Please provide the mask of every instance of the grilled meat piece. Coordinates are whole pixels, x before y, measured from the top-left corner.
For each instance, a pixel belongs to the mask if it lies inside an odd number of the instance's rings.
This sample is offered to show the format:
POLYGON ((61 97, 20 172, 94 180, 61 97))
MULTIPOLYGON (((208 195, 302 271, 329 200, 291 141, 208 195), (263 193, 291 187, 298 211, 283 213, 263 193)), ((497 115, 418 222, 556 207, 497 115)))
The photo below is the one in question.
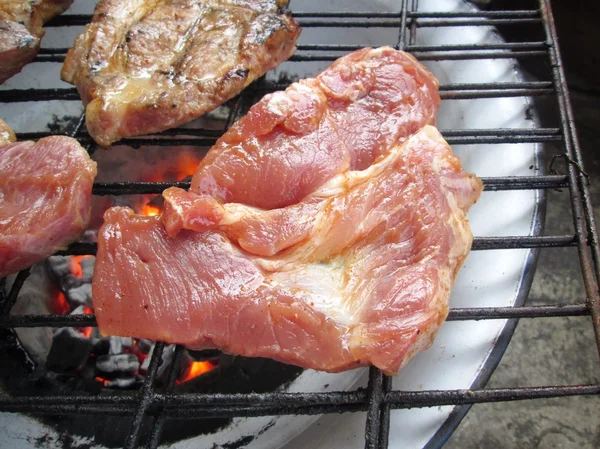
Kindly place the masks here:
POLYGON ((16 141, 16 137, 13 131, 8 125, 7 123, 0 119, 0 145, 5 145, 16 141))
MULTIPOLYGON (((230 353, 271 358, 309 368, 335 372, 371 363, 389 373, 396 372, 417 352, 429 346, 447 314, 449 293, 455 276, 471 247, 472 237, 466 214, 483 189, 479 179, 466 173, 436 129, 428 125, 404 143, 394 145, 378 161, 362 171, 347 169, 299 203, 287 207, 300 211, 297 218, 308 223, 307 235, 286 249, 266 258, 241 251, 233 238, 223 231, 182 232, 175 238, 169 238, 158 217, 135 216, 129 208, 113 208, 105 213, 105 225, 100 229, 93 287, 94 308, 102 334, 132 336, 182 344, 194 349, 217 347, 230 353)), ((243 204, 223 215, 232 222, 256 223, 264 229, 263 240, 300 224, 290 220, 282 225, 274 210, 266 211, 243 204)))
POLYGON ((0 0, 0 84, 20 71, 25 65, 33 60, 39 51, 40 41, 44 34, 43 24, 55 16, 62 13, 72 4, 73 0, 0 0))
POLYGON ((86 228, 91 214, 91 193, 93 181, 96 175, 96 165, 76 140, 68 137, 53 136, 41 139, 37 142, 27 141, 0 146, 0 277, 17 272, 49 256, 78 238, 86 228))
POLYGON ((285 91, 267 95, 259 102, 221 138, 202 161, 193 178, 190 192, 207 197, 204 219, 200 220, 199 211, 192 212, 191 218, 176 216, 189 210, 185 205, 174 205, 186 194, 169 189, 171 207, 163 214, 169 235, 175 235, 181 227, 200 231, 215 222, 213 202, 234 202, 266 209, 280 208, 297 203, 336 175, 349 170, 363 170, 387 153, 395 142, 401 142, 427 124, 433 124, 440 101, 437 80, 409 54, 386 47, 376 49, 366 48, 352 53, 339 59, 317 77, 294 83, 285 91))
POLYGON ((293 55, 300 28, 289 15, 277 14, 278 7, 285 5, 287 1, 276 0, 101 0, 96 7, 92 22, 76 40, 73 48, 68 52, 61 74, 63 80, 76 85, 86 107, 87 129, 99 145, 106 146, 124 137, 150 134, 181 125, 212 110, 234 96, 256 79, 293 55))

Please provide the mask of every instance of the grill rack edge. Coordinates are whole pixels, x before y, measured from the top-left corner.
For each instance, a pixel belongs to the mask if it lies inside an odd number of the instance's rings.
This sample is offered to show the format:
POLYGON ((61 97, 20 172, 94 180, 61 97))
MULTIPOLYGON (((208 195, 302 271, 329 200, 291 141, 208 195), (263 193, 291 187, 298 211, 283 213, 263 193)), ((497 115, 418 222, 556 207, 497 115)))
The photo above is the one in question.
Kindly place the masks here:
MULTIPOLYGON (((439 60, 548 57, 552 64, 552 82, 514 83, 441 86, 442 98, 455 100, 515 96, 556 95, 560 117, 560 128, 525 130, 445 130, 444 137, 452 144, 507 143, 561 141, 565 150, 568 174, 483 179, 486 190, 540 189, 569 188, 575 231, 574 235, 491 237, 475 238, 474 249, 577 247, 587 297, 581 303, 564 305, 451 309, 448 320, 511 319, 591 315, 599 353, 600 349, 600 298, 598 293, 600 257, 599 240, 576 131, 549 0, 539 0, 540 10, 502 11, 479 11, 455 13, 425 13, 416 11, 417 0, 403 0, 401 11, 394 13, 333 12, 327 13, 307 12, 294 14, 303 27, 336 26, 360 27, 369 26, 399 28, 397 48, 413 52, 420 60, 439 60), (546 35, 546 42, 505 43, 476 46, 416 46, 414 38, 417 28, 431 26, 480 26, 526 24, 542 24, 546 35)), ((81 413, 104 413, 133 416, 131 431, 125 442, 125 448, 137 448, 141 435, 142 421, 146 415, 155 417, 147 446, 157 448, 164 423, 167 417, 189 418, 211 416, 264 416, 274 414, 313 414, 367 411, 365 449, 387 448, 391 409, 448 405, 468 405, 477 403, 600 394, 600 384, 493 389, 454 390, 409 392, 392 390, 391 379, 375 368, 370 368, 367 389, 348 392, 311 393, 275 393, 227 395, 172 394, 176 373, 182 360, 183 348, 178 345, 165 393, 156 393, 152 387, 165 344, 158 343, 152 357, 147 376, 140 390, 130 395, 95 397, 52 396, 0 397, 0 411, 64 414, 81 413)), ((25 269, 17 277, 11 290, 0 306, 0 329, 42 326, 96 326, 95 316, 10 316, 9 312, 30 270, 25 269)), ((210 146, 218 136, 204 130, 179 130, 166 131, 159 136, 139 139, 128 139, 121 143, 133 146, 150 145, 193 145, 210 146), (182 140, 175 135, 191 136, 182 140)), ((0 92, 0 103, 47 100, 81 101, 75 89, 26 89, 0 92)), ((174 183, 125 183, 94 183, 94 195, 158 193, 174 183)), ((330 52, 352 51, 354 46, 313 45, 301 47, 292 61, 331 61, 342 55, 330 52)), ((83 15, 63 15, 52 20, 47 26, 87 25, 91 17, 83 15)), ((35 62, 62 62, 66 49, 42 49, 35 62)), ((84 119, 82 115, 70 134, 93 151, 94 144, 83 128, 84 119)), ((95 244, 79 243, 72 245, 60 254, 95 254, 95 244)), ((235 103, 227 123, 232 124, 241 106, 253 93, 252 89, 242 92, 235 103)), ((33 139, 44 137, 47 133, 23 133, 18 138, 33 139)), ((264 92, 285 87, 278 85, 259 87, 264 92)), ((186 188, 189 183, 175 183, 186 188)))

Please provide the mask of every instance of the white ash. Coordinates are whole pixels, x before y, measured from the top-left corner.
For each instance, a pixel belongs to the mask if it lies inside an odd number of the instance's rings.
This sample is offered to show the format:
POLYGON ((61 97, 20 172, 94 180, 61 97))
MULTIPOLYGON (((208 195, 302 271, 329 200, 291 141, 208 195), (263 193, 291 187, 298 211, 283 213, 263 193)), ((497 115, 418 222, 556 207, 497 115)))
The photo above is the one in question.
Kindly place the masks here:
POLYGON ((61 290, 62 290, 73 309, 83 305, 93 308, 92 295, 92 288, 91 286, 95 263, 95 257, 83 258, 78 261, 81 268, 81 277, 75 276, 71 271, 71 260, 72 256, 52 256, 47 259, 48 265, 61 290))
MULTIPOLYGON (((159 366, 157 374, 157 377, 161 377, 166 374, 167 369, 171 364, 174 357, 175 345, 165 345, 164 349, 162 353, 162 362, 159 366)), ((142 362, 141 369, 144 371, 148 371, 155 347, 155 344, 153 344, 151 349, 148 354, 148 357, 142 362)))
POLYGON ((135 373, 140 367, 139 361, 136 355, 132 354, 109 354, 107 355, 99 356, 97 359, 96 366, 99 370, 105 373, 135 373))
POLYGON ((66 295, 71 305, 85 305, 89 307, 93 307, 92 300, 92 287, 91 283, 84 283, 78 286, 68 289, 66 295))
POLYGON ((106 381, 105 383, 105 387, 110 388, 128 388, 134 385, 139 380, 139 376, 134 375, 130 375, 125 377, 119 377, 115 379, 106 381))
MULTIPOLYGON (((30 274, 20 291, 17 300, 10 313, 12 315, 49 315, 51 312, 51 307, 54 295, 58 295, 58 290, 56 286, 43 263, 32 266, 30 274)), ((54 329, 45 327, 38 327, 34 328, 16 328, 15 331, 20 341, 34 362, 39 365, 45 365, 51 346, 54 329)), ((15 281, 16 275, 7 278, 7 282, 5 288, 7 294, 15 281)))

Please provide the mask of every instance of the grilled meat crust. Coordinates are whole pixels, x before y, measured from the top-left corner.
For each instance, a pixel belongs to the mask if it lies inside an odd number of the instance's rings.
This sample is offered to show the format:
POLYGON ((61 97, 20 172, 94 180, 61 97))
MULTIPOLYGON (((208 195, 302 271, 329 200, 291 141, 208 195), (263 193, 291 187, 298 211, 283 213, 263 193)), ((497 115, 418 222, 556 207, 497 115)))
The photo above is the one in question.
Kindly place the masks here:
POLYGON ((288 58, 293 54, 300 29, 290 16, 276 12, 288 2, 277 0, 101 0, 96 7, 93 19, 68 53, 61 74, 62 79, 76 86, 85 105, 88 131, 100 145, 107 146, 125 137, 153 133, 181 125, 208 112, 234 96, 253 81, 288 58))
POLYGON ((16 137, 13 131, 6 122, 4 122, 1 118, 0 121, 0 146, 8 144, 16 141, 16 137))
POLYGON ((45 32, 42 27, 45 22, 64 11, 72 4, 73 0, 0 0, 0 84, 20 71, 25 65, 33 60, 39 51, 40 41, 45 32))

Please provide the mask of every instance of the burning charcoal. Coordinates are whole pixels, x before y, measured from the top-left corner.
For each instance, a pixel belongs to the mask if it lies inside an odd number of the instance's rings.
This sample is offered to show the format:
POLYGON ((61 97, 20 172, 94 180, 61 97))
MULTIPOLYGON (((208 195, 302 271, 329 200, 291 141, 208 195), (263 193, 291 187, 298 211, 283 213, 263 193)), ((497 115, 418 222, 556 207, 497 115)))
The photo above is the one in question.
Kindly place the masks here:
POLYGON ((69 267, 69 262, 68 257, 60 256, 52 256, 47 259, 51 271, 56 278, 60 280, 70 272, 69 267))
POLYGON ((93 281, 92 280, 95 264, 95 257, 85 258, 81 259, 80 263, 82 270, 82 281, 89 284, 93 281))
POLYGON ((149 367, 150 362, 152 357, 155 345, 154 343, 153 343, 149 352, 148 353, 148 357, 146 357, 142 363, 141 368, 142 371, 147 371, 149 367))
POLYGON ((87 305, 88 307, 92 307, 92 287, 90 283, 84 283, 76 287, 67 290, 67 297, 72 304, 81 305, 87 305))
POLYGON ((105 337, 100 339, 94 343, 93 352, 94 354, 99 355, 103 355, 108 354, 108 353, 110 349, 110 342, 109 338, 105 337))
POLYGON ((139 339, 141 340, 137 340, 137 346, 139 350, 142 354, 148 354, 151 350, 153 346, 154 342, 150 340, 146 339, 139 339))
POLYGON ((85 309, 83 305, 81 305, 77 307, 68 314, 72 315, 85 314, 85 309))
POLYGON ((133 338, 129 337, 125 337, 111 336, 109 339, 109 349, 108 353, 113 355, 120 354, 124 353, 125 348, 129 348, 133 347, 133 338))
POLYGON ((197 351, 187 349, 188 354, 193 361, 206 361, 219 359, 222 353, 216 349, 209 349, 197 351))
MULTIPOLYGON (((159 366, 157 376, 160 377, 164 374, 167 369, 171 364, 173 357, 175 349, 175 345, 167 345, 164 349, 162 355, 162 362, 159 366)), ((155 346, 153 345, 151 350, 148 355, 148 356, 143 362, 141 366, 141 371, 147 371, 154 351, 155 346)))
POLYGON ((47 360, 46 365, 48 369, 59 373, 63 373, 75 370, 82 366, 87 360, 93 345, 91 341, 76 330, 70 327, 57 330, 53 337, 52 344, 47 360))
POLYGON ((83 283, 81 278, 74 276, 70 271, 67 275, 63 276, 60 280, 60 285, 62 290, 67 292, 72 289, 76 288, 82 285, 83 283))
POLYGON ((128 372, 135 373, 139 368, 139 362, 137 358, 134 354, 119 354, 115 355, 104 355, 97 358, 96 368, 107 373, 122 372, 128 372))
POLYGON ((105 386, 111 388, 127 388, 133 386, 136 382, 136 376, 132 375, 134 376, 119 377, 115 379, 111 380, 105 382, 105 386))

